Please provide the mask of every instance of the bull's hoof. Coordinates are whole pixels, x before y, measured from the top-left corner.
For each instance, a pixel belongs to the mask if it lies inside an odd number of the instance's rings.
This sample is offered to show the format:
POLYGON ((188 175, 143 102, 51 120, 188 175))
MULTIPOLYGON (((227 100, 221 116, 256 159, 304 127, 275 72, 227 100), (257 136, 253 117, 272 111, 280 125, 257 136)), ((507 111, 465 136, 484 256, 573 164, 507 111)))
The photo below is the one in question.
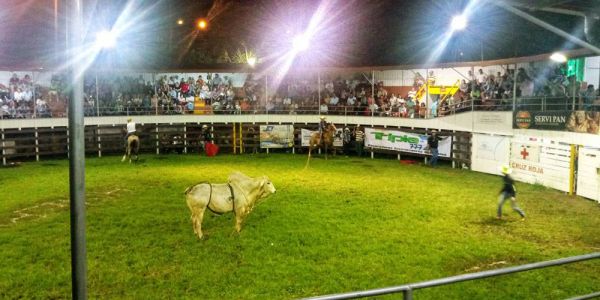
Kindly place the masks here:
POLYGON ((126 159, 126 155, 124 155, 121 161, 122 162, 124 162, 126 159))

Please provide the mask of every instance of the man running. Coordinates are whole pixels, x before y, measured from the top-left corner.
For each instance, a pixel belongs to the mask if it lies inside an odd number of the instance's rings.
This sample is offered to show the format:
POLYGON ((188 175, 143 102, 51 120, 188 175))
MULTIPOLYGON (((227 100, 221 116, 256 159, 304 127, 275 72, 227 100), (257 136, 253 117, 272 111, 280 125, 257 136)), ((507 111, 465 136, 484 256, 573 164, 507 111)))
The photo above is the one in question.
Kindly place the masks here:
POLYGON ((525 214, 521 208, 517 205, 516 200, 516 189, 514 185, 514 180, 510 176, 513 170, 506 166, 502 166, 501 172, 504 175, 503 180, 503 187, 500 193, 498 206, 497 213, 497 218, 501 220, 502 214, 502 208, 506 200, 510 199, 513 210, 519 213, 524 221, 525 214))

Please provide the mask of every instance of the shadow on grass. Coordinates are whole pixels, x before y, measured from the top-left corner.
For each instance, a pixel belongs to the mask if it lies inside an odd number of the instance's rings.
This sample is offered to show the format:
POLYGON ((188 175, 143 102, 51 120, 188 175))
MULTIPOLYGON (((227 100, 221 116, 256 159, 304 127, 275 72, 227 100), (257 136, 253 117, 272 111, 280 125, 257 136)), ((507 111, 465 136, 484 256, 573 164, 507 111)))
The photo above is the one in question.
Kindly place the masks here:
POLYGON ((491 225, 497 226, 501 226, 508 223, 512 223, 520 221, 519 219, 509 218, 505 217, 501 219, 497 219, 496 217, 487 217, 477 222, 472 222, 475 224, 492 226, 491 225))

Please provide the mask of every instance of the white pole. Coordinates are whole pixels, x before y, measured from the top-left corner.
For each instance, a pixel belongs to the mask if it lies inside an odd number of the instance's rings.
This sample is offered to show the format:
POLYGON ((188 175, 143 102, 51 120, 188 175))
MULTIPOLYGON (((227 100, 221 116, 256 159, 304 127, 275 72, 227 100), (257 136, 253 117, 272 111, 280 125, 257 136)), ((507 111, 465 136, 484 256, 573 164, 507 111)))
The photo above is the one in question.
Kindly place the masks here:
POLYGON ((156 153, 157 155, 160 154, 159 139, 159 132, 158 123, 155 123, 155 137, 156 141, 155 143, 156 149, 156 153))
POLYGON ((95 81, 96 99, 96 104, 97 116, 99 116, 99 95, 98 78, 98 73, 96 70, 95 75, 95 81))
POLYGON ((5 141, 4 129, 2 129, 1 137, 2 139, 2 147, 3 165, 6 165, 6 160, 5 141))
POLYGON ((35 147, 36 157, 36 161, 39 161, 39 141, 38 128, 36 127, 34 127, 35 133, 35 147))
POLYGON ((32 77, 31 75, 32 83, 32 98, 31 98, 33 102, 33 113, 32 117, 35 118, 37 117, 36 110, 36 97, 35 80, 35 75, 33 71, 32 72, 32 77))
POLYGON ((516 109, 516 101, 517 83, 517 66, 519 66, 515 63, 513 78, 513 113, 516 109))
POLYGON ((187 127, 185 123, 184 124, 184 133, 183 137, 184 141, 184 153, 188 154, 187 153, 187 127))
POLYGON ((374 96, 375 94, 374 90, 375 86, 375 81, 374 70, 372 70, 372 82, 371 80, 372 85, 372 89, 371 98, 372 98, 374 102, 375 100, 374 96))
POLYGON ((429 115, 430 102, 429 85, 429 77, 428 79, 429 73, 429 69, 426 69, 425 83, 426 85, 426 100, 425 98, 426 108, 425 117, 426 119, 429 115))
POLYGON ((321 102, 320 104, 321 98, 321 83, 320 70, 317 71, 318 81, 318 100, 317 107, 318 113, 320 116, 320 108, 321 102))
POLYGON ((99 133, 99 126, 97 126, 96 131, 97 137, 98 153, 98 157, 102 157, 102 150, 101 141, 101 137, 99 133))

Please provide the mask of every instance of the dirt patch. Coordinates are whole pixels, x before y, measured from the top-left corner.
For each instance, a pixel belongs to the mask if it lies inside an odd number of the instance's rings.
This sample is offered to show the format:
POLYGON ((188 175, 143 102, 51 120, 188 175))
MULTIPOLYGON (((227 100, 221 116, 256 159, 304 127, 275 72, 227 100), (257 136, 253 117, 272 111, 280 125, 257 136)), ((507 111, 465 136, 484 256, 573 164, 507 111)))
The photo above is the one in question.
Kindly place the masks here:
MULTIPOLYGON (((43 202, 39 204, 32 206, 16 210, 12 212, 6 221, 0 221, 0 227, 5 227, 30 220, 45 218, 49 215, 61 211, 65 211, 69 209, 69 199, 66 198, 62 199, 55 199, 43 202)), ((105 201, 114 199, 123 193, 130 192, 130 190, 118 188, 100 192, 92 191, 86 193, 86 207, 96 206, 105 201)))
POLYGON ((480 266, 476 266, 466 269, 465 272, 469 273, 473 272, 477 272, 482 270, 483 269, 497 268, 500 266, 502 266, 508 264, 506 261, 496 261, 498 262, 494 262, 484 265, 480 266))

